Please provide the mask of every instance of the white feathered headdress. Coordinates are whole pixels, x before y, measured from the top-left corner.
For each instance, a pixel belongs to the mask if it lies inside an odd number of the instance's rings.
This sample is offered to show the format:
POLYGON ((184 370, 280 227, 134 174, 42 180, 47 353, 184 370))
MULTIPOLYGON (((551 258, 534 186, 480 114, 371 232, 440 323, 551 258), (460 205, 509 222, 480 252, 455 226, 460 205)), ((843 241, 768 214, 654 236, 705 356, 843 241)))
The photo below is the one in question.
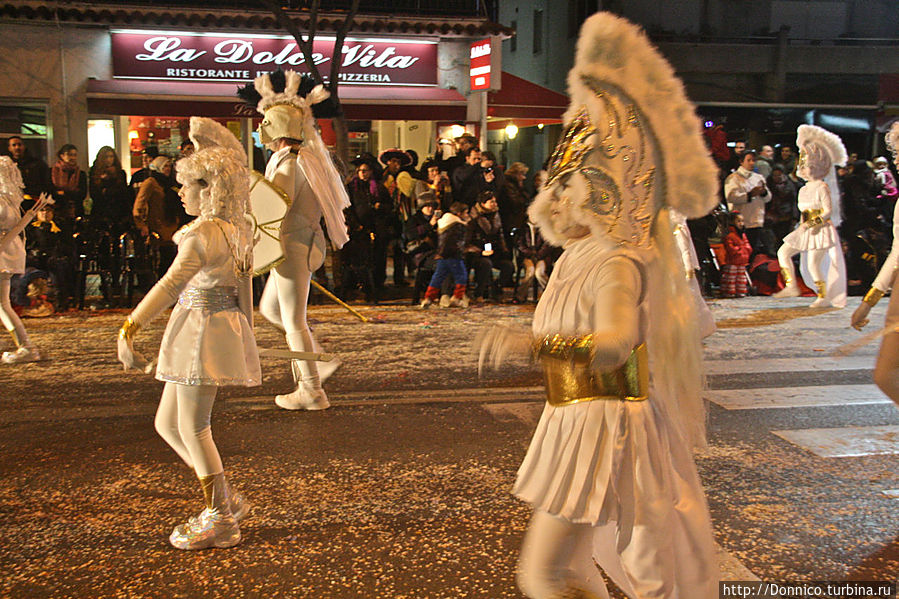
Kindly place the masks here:
POLYGON ((201 151, 209 148, 220 147, 230 150, 234 153, 237 159, 246 162, 246 153, 244 147, 233 133, 228 129, 212 119, 194 116, 190 118, 189 138, 194 142, 196 151, 201 151))
POLYGON ((804 162, 812 178, 822 180, 827 184, 830 192, 831 206, 831 220, 835 226, 839 226, 841 222, 840 193, 834 170, 835 166, 845 165, 848 159, 847 153, 843 142, 837 135, 818 126, 803 124, 797 128, 797 146, 800 151, 800 165, 804 162))
POLYGON ((890 129, 885 136, 886 147, 892 152, 895 163, 899 166, 899 119, 893 123, 890 129))
POLYGON ((248 104, 255 107, 261 115, 270 117, 272 130, 268 133, 272 138, 283 137, 295 139, 305 138, 309 139, 317 135, 315 128, 315 118, 329 118, 335 115, 334 104, 326 101, 330 98, 330 92, 307 75, 303 75, 291 70, 286 71, 278 70, 258 76, 252 83, 238 89, 237 95, 248 104), (286 117, 274 114, 283 109, 290 114, 286 117))
POLYGON ((0 156, 0 199, 11 203, 18 207, 21 203, 23 199, 23 193, 24 183, 20 172, 14 161, 8 156, 0 156))
MULTIPOLYGON (((709 212, 717 203, 717 170, 702 139, 700 122, 672 68, 636 25, 609 13, 597 13, 584 23, 578 43, 575 64, 567 76, 571 104, 564 116, 566 130, 551 159, 546 188, 576 172, 584 177, 591 192, 583 205, 594 231, 643 248, 650 245, 650 228, 656 214, 663 205, 674 207, 689 218, 699 217, 709 212)), ((535 202, 535 222, 546 221, 539 204, 535 202)))

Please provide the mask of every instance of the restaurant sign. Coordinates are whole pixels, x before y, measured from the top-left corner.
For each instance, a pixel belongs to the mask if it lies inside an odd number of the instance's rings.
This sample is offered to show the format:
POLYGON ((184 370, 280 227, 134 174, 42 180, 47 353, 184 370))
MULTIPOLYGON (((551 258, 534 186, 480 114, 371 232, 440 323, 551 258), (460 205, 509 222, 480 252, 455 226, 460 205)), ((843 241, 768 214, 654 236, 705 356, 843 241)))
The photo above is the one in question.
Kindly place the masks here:
MULTIPOLYGON (((225 82, 243 82, 279 68, 307 72, 304 56, 291 36, 275 36, 132 31, 111 31, 113 74, 114 78, 225 82)), ((437 41, 431 41, 366 38, 347 38, 342 49, 340 72, 338 76, 340 84, 428 86, 437 85, 437 41)), ((317 37, 313 44, 312 58, 326 80, 330 73, 335 38, 317 37)))

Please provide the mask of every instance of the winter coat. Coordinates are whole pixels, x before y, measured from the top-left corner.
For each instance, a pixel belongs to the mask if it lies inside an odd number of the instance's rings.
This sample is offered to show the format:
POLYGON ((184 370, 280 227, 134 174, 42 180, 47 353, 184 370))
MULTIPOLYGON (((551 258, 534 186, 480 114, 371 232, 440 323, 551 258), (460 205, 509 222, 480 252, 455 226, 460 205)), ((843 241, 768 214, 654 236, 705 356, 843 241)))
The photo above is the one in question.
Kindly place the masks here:
POLYGON ((725 237, 724 244, 726 255, 725 260, 725 264, 744 267, 748 266, 750 257, 752 253, 752 248, 745 234, 742 230, 739 231, 731 224, 729 234, 725 237))
POLYGON ((483 211, 478 203, 468 211, 471 219, 467 225, 466 252, 480 254, 485 248, 485 243, 490 243, 493 250, 498 257, 505 256, 508 252, 503 233, 503 229, 500 216, 498 211, 492 212, 483 211))
POLYGON ((438 222, 438 244, 437 253, 435 257, 445 259, 462 259, 465 247, 466 227, 465 223, 457 216, 451 213, 445 213, 438 222))

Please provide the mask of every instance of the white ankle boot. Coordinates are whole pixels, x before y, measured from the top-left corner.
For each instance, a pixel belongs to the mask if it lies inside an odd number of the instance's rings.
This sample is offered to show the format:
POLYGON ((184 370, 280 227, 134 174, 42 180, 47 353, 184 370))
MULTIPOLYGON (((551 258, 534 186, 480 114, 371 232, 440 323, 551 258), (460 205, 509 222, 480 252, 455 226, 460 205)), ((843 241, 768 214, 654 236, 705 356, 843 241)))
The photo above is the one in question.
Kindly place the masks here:
POLYGON ((308 410, 313 411, 326 409, 330 407, 330 403, 325 392, 320 386, 316 388, 300 380, 297 389, 293 392, 289 394, 277 395, 274 402, 283 409, 292 410, 308 410))

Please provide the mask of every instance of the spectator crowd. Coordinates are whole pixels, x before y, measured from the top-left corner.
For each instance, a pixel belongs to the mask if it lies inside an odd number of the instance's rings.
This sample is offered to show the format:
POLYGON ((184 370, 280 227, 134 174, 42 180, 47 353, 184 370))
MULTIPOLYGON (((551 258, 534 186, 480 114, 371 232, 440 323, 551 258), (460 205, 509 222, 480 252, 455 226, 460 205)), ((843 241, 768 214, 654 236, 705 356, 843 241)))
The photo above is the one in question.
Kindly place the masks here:
MULTIPOLYGON (((354 299, 360 292, 366 303, 411 295, 414 305, 467 306, 471 302, 536 301, 561 250, 548 245, 527 218, 527 209, 545 177, 545 170, 534 173, 522 161, 503 167, 491 152, 479 149, 476 138, 467 133, 455 140, 452 157, 420 160, 414 151, 395 148, 355 156, 347 170, 346 188, 352 205, 344 211, 350 241, 332 256, 330 277, 322 270, 316 277, 346 299, 354 299)), ((29 152, 21 136, 8 137, 6 151, 21 170, 27 209, 41 193, 49 193, 56 203, 43 207, 26 231, 27 271, 14 281, 12 296, 26 314, 41 315, 83 304, 87 275, 98 275, 104 305, 132 304, 134 292, 147 289, 168 268, 177 253, 172 234, 189 221, 178 196, 174 161, 193 152, 192 142, 184 141, 175 157, 160 155, 151 147, 142 152, 143 166, 128 178, 113 147, 100 148, 87 173, 78 168, 78 148, 69 143, 60 147, 52 167, 29 152)), ((796 195, 804 182, 796 174, 798 155, 790 145, 750 147, 742 139, 728 144, 722 128, 707 130, 710 150, 720 170, 720 205, 712 214, 688 223, 700 264, 697 273, 706 296, 739 297, 750 293, 771 294, 784 287, 776 257, 783 239, 800 221, 796 195)), ((899 194, 891 164, 884 156, 868 161, 851 154, 848 164, 837 169, 842 220, 840 231, 851 293, 867 290, 891 248, 894 206, 899 194)))
MULTIPOLYGON (((726 144, 726 135, 719 126, 707 131, 708 144, 719 168, 721 201, 718 209, 706 217, 688 223, 701 264, 700 273, 705 293, 712 296, 739 297, 748 293, 771 294, 784 287, 776 255, 785 237, 795 228, 801 217, 797 202, 798 191, 805 183, 797 174, 798 154, 790 145, 761 145, 758 150, 748 147, 744 139, 726 144)), ((847 164, 836 168, 836 179, 838 183, 841 223, 839 230, 843 252, 846 260, 850 293, 859 294, 867 290, 890 251, 895 203, 899 197, 895 173, 890 170, 890 162, 882 155, 871 162, 851 153, 847 164)), ((813 295, 813 291, 806 288, 806 294, 813 295)))

